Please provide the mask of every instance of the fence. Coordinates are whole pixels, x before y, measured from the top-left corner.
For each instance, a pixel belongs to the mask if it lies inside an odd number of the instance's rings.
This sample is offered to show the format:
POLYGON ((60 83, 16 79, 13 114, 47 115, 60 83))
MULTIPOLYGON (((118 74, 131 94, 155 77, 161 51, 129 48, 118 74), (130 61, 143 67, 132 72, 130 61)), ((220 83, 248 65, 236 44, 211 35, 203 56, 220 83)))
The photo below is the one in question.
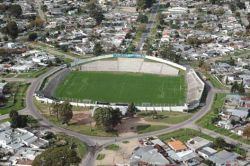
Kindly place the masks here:
MULTIPOLYGON (((137 106, 139 105, 135 106, 141 111, 160 111, 158 112, 166 111, 170 111, 183 112, 188 110, 188 106, 185 104, 181 106, 137 106)), ((115 109, 116 108, 123 109, 128 107, 126 106, 122 106, 110 104, 110 105, 99 104, 91 102, 85 102, 87 103, 81 102, 70 102, 71 105, 79 107, 111 107, 115 109)), ((65 101, 62 100, 58 101, 55 101, 51 99, 45 97, 41 97, 37 95, 35 95, 36 100, 43 102, 47 104, 51 104, 52 103, 57 102, 61 103, 65 101)))

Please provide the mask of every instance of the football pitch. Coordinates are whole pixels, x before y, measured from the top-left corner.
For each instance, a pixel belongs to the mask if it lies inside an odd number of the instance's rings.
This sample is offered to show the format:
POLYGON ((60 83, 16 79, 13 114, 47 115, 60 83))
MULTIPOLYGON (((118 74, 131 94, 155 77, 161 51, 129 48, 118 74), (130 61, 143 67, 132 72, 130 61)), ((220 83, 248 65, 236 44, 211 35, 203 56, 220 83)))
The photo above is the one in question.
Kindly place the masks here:
POLYGON ((100 101, 105 102, 124 103, 128 103, 133 102, 137 104, 149 103, 154 104, 179 105, 185 103, 186 95, 186 89, 185 76, 169 76, 155 75, 139 73, 132 73, 110 72, 91 72, 71 71, 59 85, 56 90, 54 96, 60 99, 60 98, 72 100, 78 99, 83 100, 100 101))

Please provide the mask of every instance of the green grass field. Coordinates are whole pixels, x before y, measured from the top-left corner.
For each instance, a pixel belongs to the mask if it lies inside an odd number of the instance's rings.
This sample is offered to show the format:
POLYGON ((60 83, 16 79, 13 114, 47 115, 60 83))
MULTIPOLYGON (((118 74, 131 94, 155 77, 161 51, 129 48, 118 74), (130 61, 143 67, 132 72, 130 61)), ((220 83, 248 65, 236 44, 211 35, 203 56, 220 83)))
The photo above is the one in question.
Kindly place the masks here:
POLYGON ((61 82, 57 88, 55 93, 55 97, 59 98, 68 99, 88 99, 94 101, 117 102, 127 102, 125 103, 133 102, 137 104, 145 103, 160 104, 170 104, 174 105, 183 104, 186 98, 186 91, 185 76, 165 76, 146 74, 127 73, 95 72, 83 72, 75 71, 67 75, 64 81, 61 82))

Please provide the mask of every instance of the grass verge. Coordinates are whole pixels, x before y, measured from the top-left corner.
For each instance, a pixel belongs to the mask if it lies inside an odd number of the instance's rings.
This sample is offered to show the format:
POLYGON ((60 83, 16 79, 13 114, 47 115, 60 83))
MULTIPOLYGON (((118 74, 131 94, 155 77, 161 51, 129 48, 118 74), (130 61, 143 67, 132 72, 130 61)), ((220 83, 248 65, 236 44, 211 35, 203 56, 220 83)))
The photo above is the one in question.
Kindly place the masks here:
POLYGON ((106 147, 104 148, 107 150, 117 151, 121 148, 116 144, 113 144, 109 145, 106 147))
POLYGON ((193 113, 188 113, 172 112, 157 112, 156 116, 155 114, 154 116, 153 112, 139 112, 138 115, 139 117, 143 118, 147 121, 152 122, 159 122, 169 124, 175 124, 180 123, 192 117, 193 115, 193 113))
POLYGON ((17 78, 36 78, 45 73, 51 69, 51 67, 44 67, 38 70, 30 71, 25 73, 21 73, 17 75, 17 78))
POLYGON ((98 154, 97 159, 98 160, 103 160, 105 158, 105 154, 98 154))
POLYGON ((141 134, 150 132, 160 130, 166 128, 167 128, 167 126, 161 125, 152 125, 146 124, 148 125, 140 125, 136 126, 136 130, 138 134, 141 134))

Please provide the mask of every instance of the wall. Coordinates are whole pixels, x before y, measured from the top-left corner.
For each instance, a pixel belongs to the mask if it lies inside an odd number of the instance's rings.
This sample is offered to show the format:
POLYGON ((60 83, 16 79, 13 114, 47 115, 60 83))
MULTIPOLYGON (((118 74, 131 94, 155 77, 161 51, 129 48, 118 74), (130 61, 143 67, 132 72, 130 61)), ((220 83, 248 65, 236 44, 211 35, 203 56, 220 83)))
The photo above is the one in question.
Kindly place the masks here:
MULTIPOLYGON (((141 111, 160 111, 158 112, 167 111, 183 112, 187 110, 188 110, 188 108, 186 104, 182 106, 171 106, 159 107, 155 107, 149 106, 151 107, 147 107, 135 106, 141 111)), ((88 103, 84 103, 70 102, 71 105, 81 107, 111 107, 115 109, 115 108, 124 109, 124 106, 107 105, 96 104, 88 103)), ((49 104, 50 104, 56 101, 54 101, 51 99, 43 97, 38 97, 40 96, 35 95, 36 100, 37 100, 44 103, 49 104)), ((62 101, 58 102, 60 103, 64 102, 62 101)))

